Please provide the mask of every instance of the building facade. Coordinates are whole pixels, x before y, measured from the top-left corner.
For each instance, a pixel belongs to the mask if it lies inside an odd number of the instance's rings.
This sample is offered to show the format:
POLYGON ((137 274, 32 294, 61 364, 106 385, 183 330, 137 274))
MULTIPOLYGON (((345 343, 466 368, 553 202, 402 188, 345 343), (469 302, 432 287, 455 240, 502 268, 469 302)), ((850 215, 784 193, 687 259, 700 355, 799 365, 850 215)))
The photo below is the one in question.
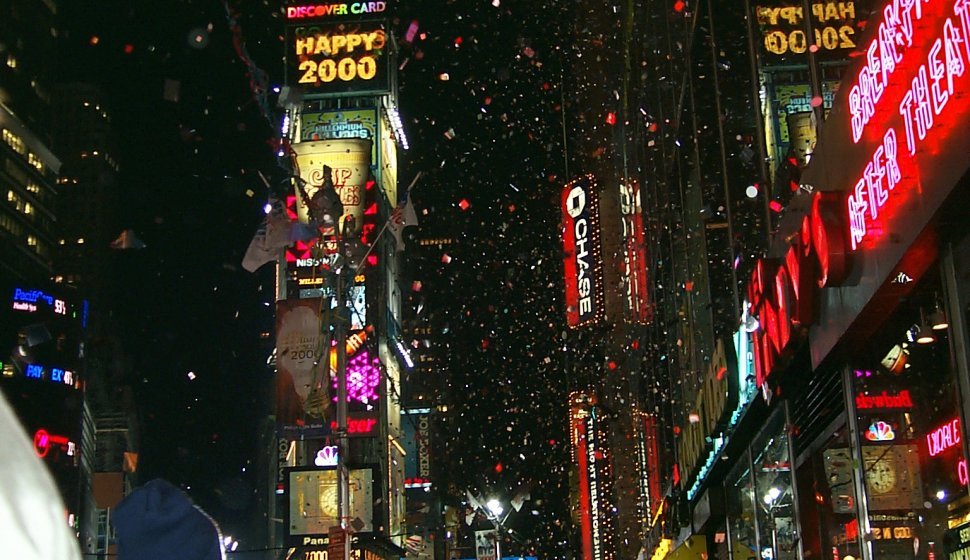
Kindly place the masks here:
POLYGON ((968 544, 960 533, 967 523, 966 447, 962 432, 967 403, 967 232, 959 202, 967 194, 967 102, 957 91, 965 86, 967 10, 962 3, 928 1, 913 4, 892 2, 747 5, 751 50, 760 99, 765 152, 796 159, 769 167, 771 237, 764 256, 752 260, 740 279, 742 308, 734 334, 722 332, 714 338, 734 347, 723 364, 713 361, 704 382, 730 382, 697 392, 684 422, 673 423, 680 492, 670 492, 671 502, 680 505, 664 542, 651 543, 654 557, 783 558, 930 558, 959 555, 968 544), (795 76, 804 83, 780 83, 795 76), (816 55, 800 62, 796 55, 816 55))
POLYGON ((298 558, 396 557, 404 555, 406 502, 405 459, 410 411, 403 410, 400 395, 408 354, 402 350, 401 275, 397 246, 388 228, 391 211, 399 205, 397 149, 407 147, 397 112, 395 48, 385 3, 353 4, 356 13, 321 13, 318 6, 293 2, 284 7, 286 22, 286 85, 280 104, 285 108, 280 156, 287 160, 292 172, 270 188, 270 202, 279 206, 267 218, 267 237, 277 216, 309 233, 293 243, 287 234, 270 260, 277 262, 276 411, 273 441, 277 467, 273 470, 270 512, 272 540, 298 558))

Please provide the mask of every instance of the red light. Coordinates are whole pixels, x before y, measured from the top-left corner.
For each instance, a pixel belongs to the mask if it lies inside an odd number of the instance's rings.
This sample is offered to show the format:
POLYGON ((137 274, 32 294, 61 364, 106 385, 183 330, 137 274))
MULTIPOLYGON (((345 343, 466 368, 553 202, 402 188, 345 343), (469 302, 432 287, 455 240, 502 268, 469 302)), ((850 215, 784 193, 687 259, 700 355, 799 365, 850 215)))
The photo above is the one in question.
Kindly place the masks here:
POLYGON ((772 201, 771 201, 769 205, 771 210, 777 213, 780 213, 783 209, 784 208, 780 202, 774 200, 772 201))
POLYGON ((494 467, 494 471, 497 473, 501 473, 502 472, 504 468, 501 462, 498 462, 494 467))
POLYGON ((461 209, 461 210, 465 211, 466 210, 470 207, 470 203, 466 199, 462 199, 458 204, 461 209))
POLYGON ((606 116, 606 123, 610 125, 615 125, 616 123, 616 116, 615 112, 609 112, 606 116))
POLYGON ((934 457, 947 450, 958 445, 961 441, 961 435, 959 418, 955 418, 933 430, 926 435, 926 439, 930 456, 934 457))
POLYGON ((673 7, 674 11, 678 12, 682 12, 685 8, 685 4, 682 0, 678 0, 674 3, 673 7))
POLYGON ((124 53, 127 54, 131 54, 134 50, 134 46, 131 44, 126 44, 124 47, 124 53))
POLYGON ((97 45, 100 43, 100 39, 98 36, 94 35, 92 36, 91 36, 89 40, 89 44, 93 46, 97 45))

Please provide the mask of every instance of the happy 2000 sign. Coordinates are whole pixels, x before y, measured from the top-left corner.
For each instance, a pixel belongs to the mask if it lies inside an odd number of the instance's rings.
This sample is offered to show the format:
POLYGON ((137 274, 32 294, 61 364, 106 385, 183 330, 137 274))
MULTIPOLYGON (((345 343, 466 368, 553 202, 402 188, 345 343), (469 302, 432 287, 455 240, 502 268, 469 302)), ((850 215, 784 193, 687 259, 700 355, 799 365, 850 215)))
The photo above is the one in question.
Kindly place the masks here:
POLYGON ((389 41, 382 21, 368 22, 297 26, 291 27, 288 33, 288 45, 287 84, 301 88, 309 96, 359 94, 357 93, 377 94, 389 91, 388 72, 389 41))

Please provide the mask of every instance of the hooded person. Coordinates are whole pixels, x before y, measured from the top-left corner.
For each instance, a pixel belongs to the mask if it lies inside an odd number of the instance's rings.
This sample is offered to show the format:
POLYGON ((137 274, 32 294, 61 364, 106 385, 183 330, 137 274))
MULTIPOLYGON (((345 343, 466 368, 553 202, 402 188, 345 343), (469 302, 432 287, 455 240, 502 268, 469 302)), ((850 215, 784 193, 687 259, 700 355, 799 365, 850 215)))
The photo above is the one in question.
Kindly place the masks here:
POLYGON ((68 524, 65 507, 52 478, 43 462, 37 455, 20 422, 4 397, 0 395, 0 476, 0 488, 0 558, 24 560, 81 560, 80 551, 76 537, 68 524))
POLYGON ((186 493, 163 479, 155 479, 134 490, 119 503, 115 510, 113 518, 118 539, 118 560, 225 560, 225 552, 221 535, 217 524, 200 508, 193 503, 186 493))

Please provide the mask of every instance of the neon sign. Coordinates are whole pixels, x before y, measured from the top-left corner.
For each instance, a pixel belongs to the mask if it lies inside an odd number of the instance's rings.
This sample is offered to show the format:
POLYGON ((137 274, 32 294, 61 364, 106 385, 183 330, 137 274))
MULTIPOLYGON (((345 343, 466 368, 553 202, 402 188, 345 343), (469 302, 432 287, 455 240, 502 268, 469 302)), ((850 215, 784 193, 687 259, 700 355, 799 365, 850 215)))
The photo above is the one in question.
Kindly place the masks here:
POLYGON ((13 310, 24 311, 31 313, 38 311, 37 304, 42 302, 52 309, 54 313, 67 316, 67 304, 65 300, 59 299, 54 296, 37 289, 29 290, 23 290, 19 288, 15 288, 13 296, 12 307, 13 310))
POLYGON ((561 193, 561 208, 563 219, 564 262, 567 322, 570 327, 576 327, 597 322, 603 314, 603 285, 600 253, 598 196, 595 181, 590 174, 566 184, 561 193))
POLYGON ((891 441, 895 440, 895 434, 891 425, 883 421, 876 421, 871 424, 866 432, 865 436, 868 441, 880 442, 891 441))
POLYGON ((646 247, 639 184, 635 181, 620 184, 620 198, 621 220, 623 228, 623 272, 627 308, 635 322, 644 322, 650 320, 651 312, 647 289, 647 270, 646 247))
POLYGON ((866 167, 862 177, 858 180, 852 192, 847 199, 851 247, 853 251, 864 238, 871 229, 869 216, 873 222, 879 217, 880 211, 886 204, 889 199, 889 193, 895 189, 902 177, 897 156, 898 145, 895 130, 890 128, 885 134, 882 144, 878 147, 866 167))
POLYGON ((75 443, 70 441, 68 437, 48 433, 45 429, 39 429, 34 433, 33 443, 34 449, 39 458, 45 458, 53 447, 59 446, 66 451, 68 456, 73 456, 76 449, 75 443))
POLYGON ((29 379, 47 380, 56 383, 61 383, 68 386, 74 386, 75 382, 75 377, 73 371, 55 367, 48 368, 39 364, 27 364, 24 372, 24 376, 29 379))
POLYGON ((959 423, 959 417, 954 419, 936 428, 926 435, 926 439, 930 456, 934 457, 945 451, 958 445, 961 441, 961 433, 959 423))
MULTIPOLYGON (((347 423, 347 435, 352 437, 356 436, 360 437, 374 435, 375 427, 378 419, 370 417, 363 417, 361 418, 348 418, 347 423)), ((336 432, 338 428, 337 421, 331 421, 330 425, 332 432, 336 432)))
POLYGON ((912 408, 913 404, 909 390, 902 390, 897 394, 893 395, 885 391, 878 395, 858 394, 855 399, 857 409, 874 409, 897 408, 912 408))
POLYGON ((324 447, 318 451, 314 459, 314 465, 322 467, 337 466, 339 457, 338 450, 338 446, 334 445, 324 447))
POLYGON ((288 20, 317 18, 329 16, 354 15, 359 15, 379 13, 386 11, 386 2, 382 1, 376 2, 360 2, 325 4, 316 4, 300 6, 288 6, 286 9, 286 16, 288 20))
POLYGON ((758 320, 759 326, 752 334, 752 348, 755 363, 756 383, 767 395, 765 383, 771 373, 780 368, 815 317, 814 301, 820 288, 839 285, 848 275, 848 255, 844 248, 844 237, 838 226, 839 220, 836 209, 839 202, 837 193, 818 191, 814 195, 810 214, 804 217, 798 234, 782 259, 760 259, 753 268, 747 291, 748 314, 758 320))
MULTIPOLYGON (((847 199, 851 247, 853 251, 868 237, 879 237, 885 229, 877 222, 893 198, 901 198, 894 191, 905 176, 908 184, 919 185, 919 180, 904 168, 908 161, 901 159, 902 155, 915 156, 919 148, 935 155, 941 142, 959 119, 944 113, 957 92, 967 89, 960 79, 965 77, 970 59, 970 3, 966 0, 892 0, 884 7, 884 17, 874 38, 865 50, 865 62, 849 91, 848 103, 852 141, 857 144, 866 134, 867 126, 877 117, 885 120, 899 117, 902 123, 902 133, 888 124, 874 128, 873 134, 882 134, 862 175, 847 199), (936 145, 923 147, 935 125, 942 130, 936 134, 936 145), (895 107, 895 112, 879 105, 895 107)), ((962 102, 952 113, 966 109, 966 102, 962 102)))
MULTIPOLYGON (((366 404, 378 399, 378 391, 380 380, 380 362, 378 357, 371 357, 369 352, 365 350, 353 356, 348 362, 346 369, 347 402, 358 402, 366 404)), ((338 388, 336 377, 333 381, 334 394, 338 388)), ((338 397, 334 396, 332 401, 336 402, 338 397)))

